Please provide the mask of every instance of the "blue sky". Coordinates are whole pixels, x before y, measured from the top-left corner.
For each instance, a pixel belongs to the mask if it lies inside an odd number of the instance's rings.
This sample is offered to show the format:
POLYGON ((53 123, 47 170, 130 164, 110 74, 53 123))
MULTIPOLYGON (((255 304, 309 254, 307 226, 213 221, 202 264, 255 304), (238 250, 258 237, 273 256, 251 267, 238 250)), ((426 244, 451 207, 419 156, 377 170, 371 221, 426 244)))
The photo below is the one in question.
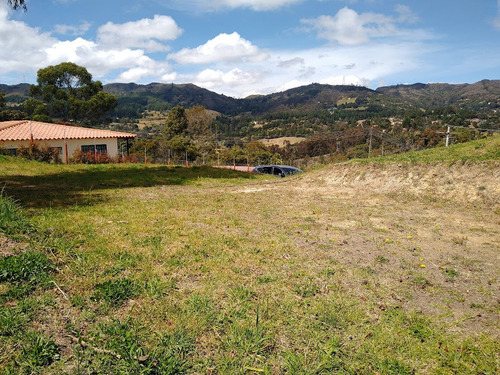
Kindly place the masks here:
POLYGON ((95 79, 104 83, 119 82, 149 83, 154 82, 192 83, 216 92, 235 97, 276 92, 314 82, 330 84, 355 84, 374 88, 386 85, 422 82, 472 83, 484 79, 500 79, 500 0, 197 0, 27 0, 28 11, 12 11, 7 5, 7 0, 0 0, 0 83, 13 84, 24 82, 35 83, 37 69, 67 61, 71 61, 88 69, 95 79))

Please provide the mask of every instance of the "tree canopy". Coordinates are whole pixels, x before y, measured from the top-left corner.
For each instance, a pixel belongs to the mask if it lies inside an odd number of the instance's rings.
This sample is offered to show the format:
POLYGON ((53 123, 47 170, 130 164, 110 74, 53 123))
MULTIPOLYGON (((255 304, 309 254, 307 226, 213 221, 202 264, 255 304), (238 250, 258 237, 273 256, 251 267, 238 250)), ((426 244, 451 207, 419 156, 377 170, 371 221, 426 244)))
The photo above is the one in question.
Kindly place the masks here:
POLYGON ((165 138, 169 140, 176 136, 186 136, 188 128, 188 122, 185 109, 181 106, 175 106, 168 112, 166 121, 163 133, 165 138))
POLYGON ((25 10, 26 12, 27 8, 25 0, 7 0, 8 4, 14 9, 16 10, 19 8, 21 8, 25 10))
POLYGON ((88 123, 101 121, 107 112, 113 109, 118 104, 115 95, 103 92, 103 86, 101 82, 92 80, 92 76, 85 68, 70 62, 66 62, 40 69, 37 73, 37 85, 30 85, 30 98, 24 104, 25 111, 30 115, 44 115, 65 120, 72 120, 76 122, 88 123))

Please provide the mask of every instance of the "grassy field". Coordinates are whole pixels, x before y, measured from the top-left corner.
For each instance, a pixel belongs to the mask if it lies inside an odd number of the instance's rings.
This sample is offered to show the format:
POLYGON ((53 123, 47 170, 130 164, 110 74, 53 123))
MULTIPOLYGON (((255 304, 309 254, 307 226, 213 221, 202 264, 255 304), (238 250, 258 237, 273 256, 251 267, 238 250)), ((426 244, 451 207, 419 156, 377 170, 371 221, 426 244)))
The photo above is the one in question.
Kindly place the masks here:
POLYGON ((358 162, 329 166, 294 178, 277 179, 220 169, 133 165, 47 165, 0 156, 0 256, 0 373, 85 374, 493 374, 499 373, 499 287, 500 209, 495 182, 499 175, 498 139, 431 151, 368 163, 358 162), (457 185, 451 174, 457 168, 465 180, 474 169, 476 195, 433 196, 432 178, 444 176, 450 189, 457 185), (426 183, 407 176, 419 173, 426 183), (424 174, 432 161, 432 172, 424 174))

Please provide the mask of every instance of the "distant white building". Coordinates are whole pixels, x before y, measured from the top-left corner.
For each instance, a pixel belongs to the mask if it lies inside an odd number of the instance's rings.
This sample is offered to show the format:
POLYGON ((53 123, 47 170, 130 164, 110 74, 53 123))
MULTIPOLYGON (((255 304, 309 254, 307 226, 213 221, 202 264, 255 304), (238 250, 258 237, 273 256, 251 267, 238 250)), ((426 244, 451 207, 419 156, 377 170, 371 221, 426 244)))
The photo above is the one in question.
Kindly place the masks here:
POLYGON ((136 137, 136 135, 131 133, 64 125, 26 120, 19 120, 15 121, 10 121, 0 122, 0 147, 7 150, 9 154, 16 155, 18 148, 22 146, 27 147, 31 141, 57 149, 63 162, 68 163, 69 158, 73 155, 74 151, 78 149, 84 152, 103 153, 107 153, 111 157, 115 157, 119 155, 118 144, 118 140, 126 140, 128 150, 128 141, 136 137))

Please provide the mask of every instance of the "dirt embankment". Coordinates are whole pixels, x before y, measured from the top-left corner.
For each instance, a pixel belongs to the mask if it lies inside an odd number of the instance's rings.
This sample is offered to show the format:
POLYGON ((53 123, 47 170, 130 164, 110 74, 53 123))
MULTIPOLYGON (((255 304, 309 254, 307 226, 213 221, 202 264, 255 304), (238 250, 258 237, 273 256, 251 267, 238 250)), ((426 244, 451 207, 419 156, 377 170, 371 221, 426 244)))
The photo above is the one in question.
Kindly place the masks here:
POLYGON ((356 195, 368 191, 374 193, 409 193, 417 197, 441 200, 449 200, 461 203, 481 203, 500 208, 500 162, 495 161, 491 162, 471 163, 460 163, 406 164, 402 163, 378 164, 373 163, 363 164, 342 164, 336 165, 311 177, 317 186, 323 189, 340 189, 344 192, 356 195))

